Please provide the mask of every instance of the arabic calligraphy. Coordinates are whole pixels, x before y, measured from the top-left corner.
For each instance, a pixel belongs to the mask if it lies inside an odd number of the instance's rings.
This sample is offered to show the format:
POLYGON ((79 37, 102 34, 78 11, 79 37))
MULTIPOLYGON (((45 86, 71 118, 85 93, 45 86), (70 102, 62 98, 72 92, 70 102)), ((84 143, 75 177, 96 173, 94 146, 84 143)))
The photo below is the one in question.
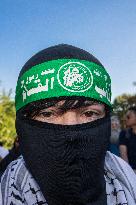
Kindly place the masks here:
POLYGON ((51 69, 49 70, 42 71, 40 74, 35 74, 31 76, 27 76, 26 79, 21 81, 21 87, 23 90, 22 92, 23 102, 26 100, 27 96, 31 96, 31 95, 39 93, 44 91, 48 91, 49 89, 53 89, 54 87, 54 77, 48 76, 45 75, 52 74, 55 72, 55 69, 51 69), (28 88, 28 84, 31 88, 29 90, 28 88), (44 80, 44 86, 43 83, 42 84, 41 81, 43 82, 44 80), (35 86, 36 85, 38 86, 35 86))

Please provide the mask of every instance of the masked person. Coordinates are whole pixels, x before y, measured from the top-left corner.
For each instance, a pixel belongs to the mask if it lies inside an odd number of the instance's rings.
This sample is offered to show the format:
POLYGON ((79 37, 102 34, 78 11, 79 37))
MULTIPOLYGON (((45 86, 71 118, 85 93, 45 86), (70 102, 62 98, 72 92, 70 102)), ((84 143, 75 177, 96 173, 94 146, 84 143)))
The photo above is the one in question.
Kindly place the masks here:
POLYGON ((4 205, 41 204, 56 205, 108 205, 123 204, 136 205, 136 177, 133 171, 126 162, 107 151, 111 132, 111 124, 110 119, 111 105, 110 101, 111 97, 111 84, 110 77, 101 63, 93 56, 89 53, 83 50, 73 46, 63 44, 48 48, 36 54, 25 64, 20 73, 17 83, 15 105, 16 103, 16 128, 19 138, 19 142, 22 155, 8 166, 1 179, 1 204, 4 205))

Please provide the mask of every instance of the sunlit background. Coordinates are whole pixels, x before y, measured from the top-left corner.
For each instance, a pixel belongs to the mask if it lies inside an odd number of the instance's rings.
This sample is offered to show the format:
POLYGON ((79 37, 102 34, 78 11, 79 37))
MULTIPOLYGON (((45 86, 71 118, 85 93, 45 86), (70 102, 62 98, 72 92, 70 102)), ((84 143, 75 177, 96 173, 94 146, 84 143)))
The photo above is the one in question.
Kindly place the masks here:
POLYGON ((116 0, 112 1, 106 0, 102 1, 88 0, 70 0, 66 1, 62 0, 1 0, 0 4, 0 79, 1 83, 0 87, 8 90, 12 87, 12 97, 14 97, 17 78, 20 70, 24 63, 34 54, 40 50, 52 45, 63 43, 71 44, 82 48, 90 52, 98 58, 107 69, 111 76, 112 80, 112 91, 113 95, 112 99, 123 93, 128 93, 132 94, 135 93, 136 86, 132 83, 136 81, 136 0, 116 0))

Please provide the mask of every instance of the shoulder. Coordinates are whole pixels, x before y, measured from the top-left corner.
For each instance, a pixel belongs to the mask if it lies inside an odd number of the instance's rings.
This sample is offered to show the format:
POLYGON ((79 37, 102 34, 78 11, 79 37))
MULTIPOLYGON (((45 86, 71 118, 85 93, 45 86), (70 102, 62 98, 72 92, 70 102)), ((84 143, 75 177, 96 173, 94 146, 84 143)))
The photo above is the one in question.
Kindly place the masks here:
POLYGON ((21 156, 16 160, 11 162, 8 166, 1 178, 1 184, 6 179, 8 180, 12 178, 16 179, 20 176, 22 176, 22 179, 24 175, 27 171, 27 169, 26 169, 24 161, 22 156, 21 156), (21 173, 23 174, 20 174, 21 173))
POLYGON ((123 135, 123 138, 126 134, 126 129, 122 129, 124 130, 121 130, 119 136, 122 137, 123 135))
MULTIPOLYGON (((119 157, 118 157, 110 152, 108 151, 107 151, 105 159, 105 168, 108 169, 112 170, 116 175, 117 173, 117 176, 121 174, 122 176, 124 173, 124 176, 129 177, 130 181, 133 179, 136 179, 136 175, 135 174, 131 167, 130 168, 129 164, 119 157)), ((136 184, 136 180, 135 181, 135 186, 136 184)))
POLYGON ((21 205, 26 203, 31 205, 32 204, 36 204, 38 200, 40 201, 42 199, 43 202, 44 200, 44 198, 42 194, 38 185, 34 179, 31 174, 26 167, 25 164, 24 160, 22 156, 21 155, 18 159, 10 163, 10 164, 4 173, 1 178, 0 188, 2 204, 5 205, 14 203, 15 204, 21 205), (35 191, 35 194, 33 194, 33 191, 35 191), (38 197, 37 195, 38 193, 38 197))
POLYGON ((127 145, 128 143, 129 137, 130 133, 129 135, 129 130, 123 130, 120 132, 119 139, 119 145, 127 145))
POLYGON ((119 157, 115 156, 115 155, 108 151, 105 158, 105 172, 111 173, 109 174, 112 175, 115 180, 116 178, 116 183, 120 184, 123 190, 127 190, 125 192, 130 194, 135 201, 136 203, 136 176, 134 172, 127 162, 126 162, 119 157))
POLYGON ((4 205, 12 203, 11 204, 15 201, 20 205, 21 203, 22 205, 24 200, 23 197, 21 195, 21 189, 23 178, 26 175, 24 174, 28 171, 25 168, 22 156, 21 156, 16 160, 11 162, 5 171, 1 178, 0 188, 2 204, 4 205), (11 199, 14 198, 14 200, 11 199))

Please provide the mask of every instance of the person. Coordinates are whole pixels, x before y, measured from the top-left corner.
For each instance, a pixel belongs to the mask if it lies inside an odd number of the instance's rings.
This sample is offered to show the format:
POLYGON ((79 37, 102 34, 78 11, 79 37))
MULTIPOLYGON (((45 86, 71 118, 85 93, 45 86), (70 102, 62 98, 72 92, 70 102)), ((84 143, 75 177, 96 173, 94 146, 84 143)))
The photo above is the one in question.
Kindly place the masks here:
POLYGON ((10 152, 5 148, 3 147, 3 143, 1 141, 0 144, 0 156, 1 160, 0 161, 10 152))
POLYGON ((120 154, 123 159, 130 164, 130 165, 135 172, 136 174, 136 106, 131 106, 126 113, 126 115, 125 120, 127 129, 126 130, 122 130, 120 134, 120 140, 119 145, 120 143, 120 154))
POLYGON ((112 116, 111 117, 111 132, 110 143, 109 150, 114 154, 118 156, 119 156, 119 141, 120 127, 120 123, 118 117, 119 116, 114 115, 112 116))
POLYGON ((15 103, 16 105, 16 130, 19 137, 19 144, 21 151, 21 156, 10 164, 2 176, 1 181, 0 204, 4 205, 15 204, 20 205, 25 204, 34 205, 44 205, 42 204, 54 205, 116 205, 123 204, 136 205, 136 177, 133 171, 126 162, 107 151, 111 132, 111 124, 110 120, 111 106, 111 82, 110 77, 103 65, 94 56, 82 49, 66 44, 60 44, 45 49, 39 52, 29 59, 20 72, 17 83, 15 103))

